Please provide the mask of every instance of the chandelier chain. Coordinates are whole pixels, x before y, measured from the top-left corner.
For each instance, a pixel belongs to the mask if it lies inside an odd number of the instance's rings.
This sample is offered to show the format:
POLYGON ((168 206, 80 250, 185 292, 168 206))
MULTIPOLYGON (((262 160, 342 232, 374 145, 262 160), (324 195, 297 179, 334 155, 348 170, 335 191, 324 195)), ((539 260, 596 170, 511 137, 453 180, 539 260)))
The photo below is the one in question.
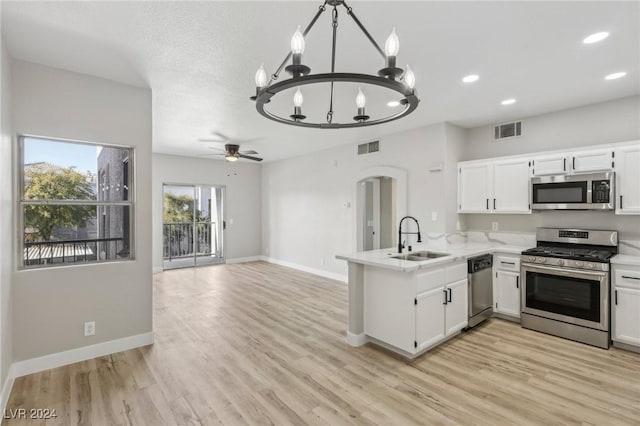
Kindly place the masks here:
MULTIPOLYGON (((332 53, 331 72, 334 73, 335 71, 336 43, 338 23, 338 14, 337 7, 334 5, 332 13, 332 53)), ((332 122, 333 114, 333 108, 334 86, 334 82, 331 82, 330 89, 330 101, 329 110, 327 114, 327 122, 330 123, 332 122)))

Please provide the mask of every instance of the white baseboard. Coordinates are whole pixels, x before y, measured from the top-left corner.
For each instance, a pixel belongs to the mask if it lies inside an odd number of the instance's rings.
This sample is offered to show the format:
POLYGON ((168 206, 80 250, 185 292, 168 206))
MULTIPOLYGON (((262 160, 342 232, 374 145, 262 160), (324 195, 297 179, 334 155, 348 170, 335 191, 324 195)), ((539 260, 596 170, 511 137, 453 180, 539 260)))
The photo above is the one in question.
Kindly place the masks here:
POLYGON ((368 342, 370 340, 369 339, 364 333, 356 334, 347 331, 347 335, 346 340, 349 345, 354 346, 361 346, 368 342))
POLYGON ((150 332, 92 345, 21 361, 12 363, 13 377, 19 377, 50 369, 115 353, 153 344, 153 333, 150 332))
POLYGON ((248 256, 250 257, 246 257, 236 258, 226 259, 225 262, 227 264, 231 264, 242 263, 253 262, 263 260, 262 256, 248 256))
POLYGON ((345 283, 349 282, 348 281, 348 276, 346 275, 338 274, 322 270, 309 267, 291 262, 265 256, 261 256, 261 260, 283 266, 302 271, 327 278, 345 283))
POLYGON ((12 364, 8 372, 7 377, 2 387, 0 397, 1 397, 0 401, 0 405, 1 413, 6 413, 6 408, 8 401, 13 385, 15 377, 14 371, 14 367, 12 364))
POLYGON ((159 273, 163 271, 163 267, 162 266, 158 267, 156 267, 154 266, 152 270, 153 275, 154 274, 159 273))

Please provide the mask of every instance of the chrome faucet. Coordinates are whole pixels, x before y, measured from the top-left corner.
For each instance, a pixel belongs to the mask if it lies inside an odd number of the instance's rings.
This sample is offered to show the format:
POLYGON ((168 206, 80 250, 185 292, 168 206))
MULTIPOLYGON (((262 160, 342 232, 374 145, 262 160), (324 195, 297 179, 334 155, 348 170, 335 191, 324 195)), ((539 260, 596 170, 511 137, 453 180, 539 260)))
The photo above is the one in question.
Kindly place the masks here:
POLYGON ((405 234, 417 234, 417 243, 421 243, 421 237, 419 225, 418 220, 411 216, 405 216, 400 220, 398 234, 398 252, 401 253, 404 247, 404 243, 402 241, 402 235, 405 234), (402 232, 402 224, 405 219, 411 219, 416 223, 418 230, 417 232, 402 232))

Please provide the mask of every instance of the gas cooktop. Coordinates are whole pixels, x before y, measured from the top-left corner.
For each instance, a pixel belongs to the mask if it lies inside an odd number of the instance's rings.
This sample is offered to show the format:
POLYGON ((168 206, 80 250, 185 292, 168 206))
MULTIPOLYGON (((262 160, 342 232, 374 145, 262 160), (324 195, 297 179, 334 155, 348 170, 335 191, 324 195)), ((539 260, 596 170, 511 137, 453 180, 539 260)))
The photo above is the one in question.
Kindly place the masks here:
POLYGON ((610 259, 615 253, 608 250, 595 250, 592 248, 582 248, 545 246, 539 246, 523 251, 522 255, 539 256, 577 260, 593 262, 609 263, 610 259))

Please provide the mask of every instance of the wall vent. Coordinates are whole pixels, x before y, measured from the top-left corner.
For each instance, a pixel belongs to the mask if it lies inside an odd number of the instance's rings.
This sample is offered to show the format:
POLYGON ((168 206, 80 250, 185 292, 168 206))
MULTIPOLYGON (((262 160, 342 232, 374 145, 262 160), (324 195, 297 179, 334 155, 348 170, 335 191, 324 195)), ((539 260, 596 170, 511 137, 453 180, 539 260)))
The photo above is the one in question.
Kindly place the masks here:
POLYGON ((513 122, 500 124, 494 126, 494 140, 501 140, 521 136, 522 132, 522 121, 517 121, 513 122))
POLYGON ((379 147, 380 141, 375 141, 371 142, 358 145, 358 155, 368 154, 369 153, 377 152, 379 151, 379 147))

